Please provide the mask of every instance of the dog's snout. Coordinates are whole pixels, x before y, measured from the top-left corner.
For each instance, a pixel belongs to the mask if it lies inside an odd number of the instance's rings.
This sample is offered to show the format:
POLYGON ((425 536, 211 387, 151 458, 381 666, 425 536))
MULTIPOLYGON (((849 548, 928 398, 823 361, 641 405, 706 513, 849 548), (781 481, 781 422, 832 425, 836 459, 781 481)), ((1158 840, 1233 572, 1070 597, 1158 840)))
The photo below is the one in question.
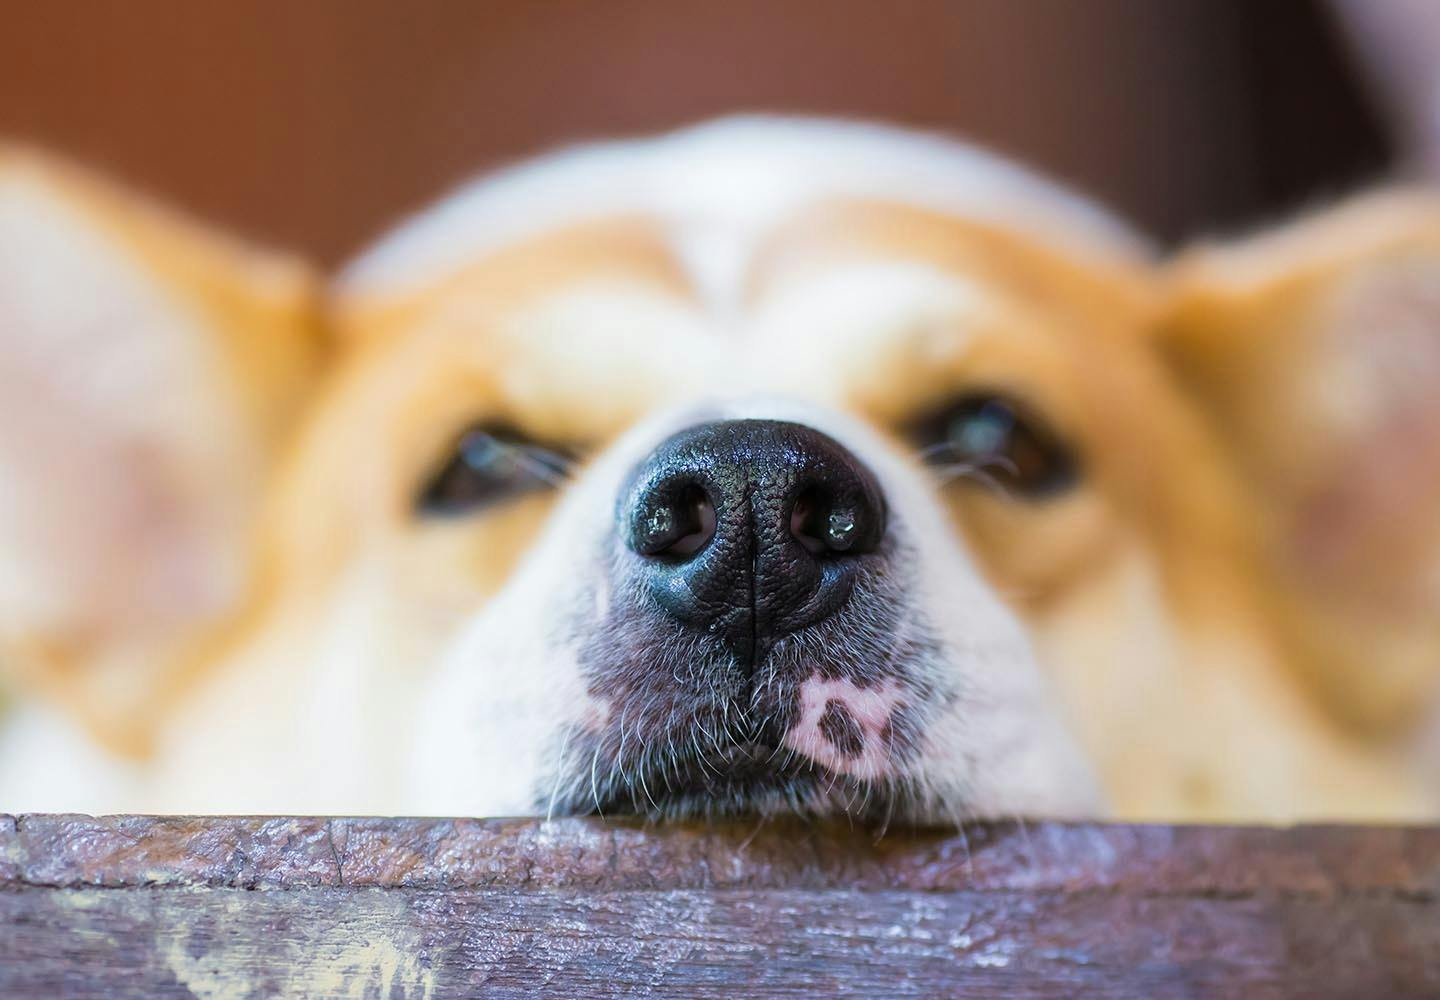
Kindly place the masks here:
POLYGON ((776 639, 818 621, 839 608, 849 595, 858 561, 871 556, 883 540, 886 515, 884 499, 874 475, 843 445, 813 428, 781 421, 735 420, 696 425, 667 439, 638 467, 623 494, 619 512, 622 534, 629 548, 640 556, 642 583, 662 610, 692 628, 718 636, 746 661, 758 660, 776 639))

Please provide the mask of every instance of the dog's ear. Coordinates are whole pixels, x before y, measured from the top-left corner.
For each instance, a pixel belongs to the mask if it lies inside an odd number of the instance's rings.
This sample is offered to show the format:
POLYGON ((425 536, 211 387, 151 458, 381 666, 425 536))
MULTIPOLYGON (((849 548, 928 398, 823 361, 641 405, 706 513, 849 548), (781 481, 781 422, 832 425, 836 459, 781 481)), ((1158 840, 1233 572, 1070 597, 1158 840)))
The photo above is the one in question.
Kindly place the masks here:
POLYGON ((274 451, 309 382, 321 348, 316 289, 308 268, 293 259, 246 249, 89 174, 26 150, 0 147, 0 662, 9 674, 48 685, 94 722, 117 722, 134 716, 158 671, 201 632, 233 610, 247 588, 253 516, 274 451))
POLYGON ((1169 305, 1158 344, 1179 380, 1210 416, 1249 487, 1279 605, 1323 696, 1352 722, 1377 727, 1396 725, 1407 712, 1419 711, 1440 669, 1440 196, 1406 190, 1373 194, 1244 242, 1197 248, 1179 257, 1170 270, 1169 305))

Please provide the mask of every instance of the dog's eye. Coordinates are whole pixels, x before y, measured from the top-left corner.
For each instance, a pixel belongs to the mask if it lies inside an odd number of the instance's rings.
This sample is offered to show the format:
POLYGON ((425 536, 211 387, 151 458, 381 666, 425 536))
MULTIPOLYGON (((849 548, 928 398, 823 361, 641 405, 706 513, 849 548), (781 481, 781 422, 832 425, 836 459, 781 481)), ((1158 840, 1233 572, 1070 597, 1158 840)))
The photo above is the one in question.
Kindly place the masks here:
POLYGON ((564 478, 574 458, 562 450, 539 445, 510 430, 492 425, 471 427, 459 437, 442 466, 429 480, 419 495, 416 509, 425 515, 463 515, 514 496, 557 486, 564 478))
POLYGON ((967 397, 920 423, 915 432, 923 457, 947 479, 969 479, 996 484, 1007 493, 1027 499, 1040 499, 1061 493, 1073 486, 1078 478, 1078 464, 1073 453, 1039 421, 1029 416, 1021 406, 1004 396, 984 394, 967 397))

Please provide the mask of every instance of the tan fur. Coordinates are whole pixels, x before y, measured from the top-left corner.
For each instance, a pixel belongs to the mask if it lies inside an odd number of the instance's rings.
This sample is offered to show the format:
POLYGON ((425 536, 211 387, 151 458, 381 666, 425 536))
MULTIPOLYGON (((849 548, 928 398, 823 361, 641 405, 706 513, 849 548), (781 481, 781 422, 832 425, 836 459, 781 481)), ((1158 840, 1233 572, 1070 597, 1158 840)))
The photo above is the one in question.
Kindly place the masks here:
POLYGON ((1158 342, 1183 384, 1213 420, 1246 488, 1242 503, 1263 537, 1265 583, 1289 638, 1302 681, 1336 717, 1381 741, 1408 732, 1429 710, 1440 665, 1440 349, 1440 200, 1427 192, 1381 192, 1237 245, 1201 248, 1180 257, 1167 277, 1172 302, 1158 342))
MULTIPOLYGON (((234 445, 257 458, 256 476, 267 477, 270 458, 287 436, 324 351, 317 283, 309 266, 292 256, 255 251, 75 167, 23 147, 0 145, 0 191, 70 215, 107 244, 121 267, 131 269, 159 295, 195 320, 223 365, 212 373, 227 387, 225 405, 239 408, 231 415, 242 436, 234 445)), ((70 620, 36 631, 0 616, 0 662, 21 685, 40 687, 87 721, 98 737, 119 750, 138 751, 138 734, 147 727, 148 700, 171 658, 188 656, 187 648, 223 617, 234 613, 235 603, 180 612, 145 627, 125 594, 116 592, 122 620, 96 606, 78 609, 70 620)), ((138 476, 149 445, 135 440, 130 474, 138 476)), ((132 585, 138 567, 121 562, 87 571, 128 573, 132 585)), ((146 336, 145 330, 114 329, 107 333, 121 342, 146 336)), ((247 478, 240 487, 255 494, 244 506, 257 507, 262 484, 247 478)), ((27 412, 23 418, 47 422, 65 417, 42 410, 27 412)), ((88 295, 86 287, 62 288, 56 294, 88 295)), ((103 438, 104 424, 77 433, 103 438)), ((183 490, 184 486, 158 483, 156 491, 183 490)), ((100 505, 114 499, 100 494, 90 499, 100 505)), ((83 355, 70 359, 78 367, 87 363, 83 355)), ((156 446, 155 460, 163 464, 162 446, 156 446)), ((111 588, 125 588, 127 581, 117 578, 111 588)), ((156 475, 172 475, 157 464, 156 475)))
MULTIPOLYGON (((222 614, 179 623, 114 707, 130 730, 225 728, 225 746, 245 746, 247 729, 215 718, 260 676, 278 720, 304 699, 305 671, 258 649, 311 651, 311 622, 335 614, 352 587, 392 656, 396 690, 421 683, 441 640, 502 589, 554 511, 550 497, 532 497, 480 518, 420 525, 407 508, 424 478, 466 424, 491 417, 594 456, 646 415, 729 387, 780 392, 833 407, 873 425, 905 462, 908 423, 969 390, 1003 390, 1030 404, 1078 450, 1086 479, 1070 496, 1020 504, 966 479, 934 486, 989 583, 1025 620, 1119 817, 1136 819, 1419 818, 1440 812, 1408 751, 1440 666, 1440 403, 1440 381, 1391 413, 1393 364, 1375 362, 1354 326, 1384 321, 1388 301, 1436 341, 1440 310, 1440 203, 1426 195, 1379 196, 1244 244, 1192 251, 1164 269, 1098 251, 1090 258, 1001 225, 880 198, 829 199, 781 221, 760 240, 743 276, 744 307, 763 323, 787 323, 825 281, 901 265, 949 284, 955 308, 833 334, 819 319, 775 350, 774 371, 739 379, 725 369, 729 342, 700 316, 697 292, 657 220, 625 213, 546 230, 401 288, 345 289, 329 305, 333 357, 313 389, 307 377, 317 341, 307 278, 294 264, 245 254, 48 162, 0 158, 0 180, 21 170, 80 209, 168 291, 199 305, 266 451, 284 450, 271 472, 245 599, 222 614), (1366 422, 1333 380, 1357 378, 1379 407, 1366 422), (304 421, 287 435, 289 403, 304 392, 304 421), (1406 447, 1385 451, 1388 427, 1406 447)), ((35 654, 76 641, 76 636, 16 636, 9 659, 101 734, 113 736, 117 721, 96 705, 83 657, 35 654)))
POLYGON ((1060 500, 1033 506, 960 483, 947 491, 957 523, 1000 591, 1024 611, 1061 671, 1059 681, 1121 816, 1146 819, 1229 818, 1313 810, 1332 815, 1423 814, 1431 807, 1402 776, 1402 762, 1356 742, 1324 717, 1305 691, 1295 689, 1288 665, 1295 655, 1272 595, 1257 583, 1263 543, 1222 442, 1152 349, 1152 331, 1169 321, 1172 306, 1142 270, 1065 259, 1010 234, 898 205, 841 205, 813 215, 780 234, 765 260, 777 281, 853 258, 920 260, 982 284, 993 297, 957 352, 930 349, 864 359, 866 379, 845 402, 875 420, 896 427, 967 388, 1001 389, 1034 403, 1082 449, 1087 487, 1060 500), (1145 648, 1142 620, 1126 618, 1136 585, 1155 589, 1154 599, 1174 617, 1169 649, 1145 648), (1292 760, 1297 745, 1309 759, 1292 760), (1136 582, 1137 563, 1149 577, 1136 582))

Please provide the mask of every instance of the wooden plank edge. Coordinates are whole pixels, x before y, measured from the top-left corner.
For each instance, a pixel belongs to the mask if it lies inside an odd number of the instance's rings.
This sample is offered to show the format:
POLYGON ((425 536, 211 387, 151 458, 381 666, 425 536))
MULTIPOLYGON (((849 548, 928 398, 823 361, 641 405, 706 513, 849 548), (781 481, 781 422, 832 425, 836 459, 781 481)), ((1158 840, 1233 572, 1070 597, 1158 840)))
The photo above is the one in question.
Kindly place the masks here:
POLYGON ((507 819, 0 815, 0 891, 33 888, 261 888, 370 887, 422 889, 763 890, 1096 892, 1236 896, 1259 893, 1319 896, 1382 893, 1424 904, 1440 899, 1440 829, 1427 827, 1247 827, 975 822, 959 830, 894 832, 884 837, 842 824, 816 825, 787 821, 723 825, 655 825, 617 819, 507 819))

